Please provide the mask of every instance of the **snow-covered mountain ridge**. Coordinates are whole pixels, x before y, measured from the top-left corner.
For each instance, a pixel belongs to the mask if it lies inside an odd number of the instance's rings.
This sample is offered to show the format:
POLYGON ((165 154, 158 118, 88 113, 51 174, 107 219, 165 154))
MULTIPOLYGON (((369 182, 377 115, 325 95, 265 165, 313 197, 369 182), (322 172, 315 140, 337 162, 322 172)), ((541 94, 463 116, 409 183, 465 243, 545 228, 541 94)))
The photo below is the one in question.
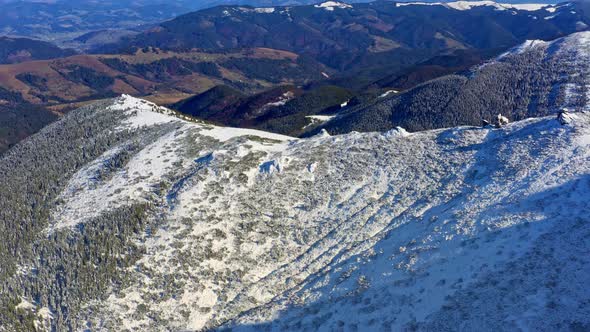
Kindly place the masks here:
POLYGON ((468 10, 481 7, 491 7, 497 10, 516 10, 535 11, 544 9, 550 12, 554 12, 557 6, 548 4, 539 4, 535 3, 519 4, 501 3, 493 1, 453 1, 449 2, 402 2, 396 3, 396 7, 409 6, 416 6, 420 5, 425 6, 443 6, 457 10, 468 10))
POLYGON ((194 330, 231 328, 235 330, 411 330, 564 330, 590 327, 590 294, 586 289, 590 267, 588 253, 590 178, 590 112, 571 113, 569 123, 562 126, 554 117, 524 120, 501 128, 462 127, 408 134, 402 128, 383 133, 354 133, 338 136, 321 135, 308 139, 298 139, 251 130, 218 127, 185 119, 145 101, 125 97, 79 109, 12 150, 0 160, 0 177, 16 196, 17 172, 25 173, 47 154, 61 153, 63 180, 51 180, 52 162, 42 163, 48 185, 56 187, 55 194, 44 195, 48 213, 38 241, 19 243, 23 252, 31 245, 31 256, 18 257, 17 270, 8 280, 10 295, 20 298, 16 312, 29 313, 37 326, 79 330, 194 330), (87 143, 79 151, 55 145, 66 129, 90 125, 69 139, 87 143), (100 254, 90 264, 62 258, 71 246, 76 253, 100 254), (104 247, 92 247, 103 235, 108 239, 104 247), (96 275, 88 281, 80 275, 87 269, 96 275), (92 288, 98 277, 106 280, 101 288, 92 288), (69 159, 78 160, 71 169, 66 167, 69 159), (46 264, 55 256, 59 266, 46 264))

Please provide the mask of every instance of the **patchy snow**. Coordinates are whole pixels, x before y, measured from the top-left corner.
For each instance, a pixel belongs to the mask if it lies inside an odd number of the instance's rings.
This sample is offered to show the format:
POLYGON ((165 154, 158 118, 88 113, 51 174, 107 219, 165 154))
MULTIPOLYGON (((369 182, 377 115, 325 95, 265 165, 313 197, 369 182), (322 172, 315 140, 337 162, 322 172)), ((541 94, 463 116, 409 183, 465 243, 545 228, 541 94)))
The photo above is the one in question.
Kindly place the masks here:
POLYGON ((125 112, 130 115, 128 121, 123 124, 125 128, 129 128, 131 129, 146 126, 151 126, 155 125, 175 121, 178 119, 171 117, 174 113, 173 111, 144 100, 127 95, 122 95, 121 97, 116 99, 114 103, 110 108, 110 110, 115 111, 125 112))
POLYGON ((501 59, 509 55, 514 54, 521 54, 534 48, 538 47, 542 47, 547 45, 547 41, 537 40, 528 40, 523 43, 522 44, 515 47, 509 51, 501 55, 496 59, 501 59))
POLYGON ((316 8, 325 8, 323 9, 330 11, 334 11, 336 7, 337 8, 344 9, 352 8, 352 5, 344 3, 333 1, 329 1, 313 6, 316 8))
POLYGON ((397 127, 384 133, 383 135, 388 138, 395 137, 406 137, 410 135, 404 128, 400 127, 397 127))
POLYGON ((457 1, 453 2, 443 2, 445 3, 437 2, 430 3, 428 2, 400 2, 396 3, 396 7, 408 6, 412 5, 433 6, 443 6, 457 10, 470 10, 474 8, 483 7, 492 7, 498 10, 512 10, 535 11, 545 8, 551 8, 551 6, 547 4, 515 4, 499 3, 492 1, 457 1))
MULTIPOLYGON (((433 162, 432 149, 427 157, 414 157, 424 152, 409 147, 437 143, 463 146, 468 150, 476 145, 481 147, 466 159, 440 174, 451 182, 435 180, 437 188, 431 188, 412 177, 402 197, 409 198, 413 192, 431 192, 423 199, 412 199, 408 202, 395 198, 396 186, 405 177, 403 170, 393 179, 371 167, 377 174, 367 180, 371 185, 356 184, 343 194, 346 205, 339 205, 345 210, 352 208, 362 196, 366 203, 368 194, 381 199, 374 207, 369 202, 359 219, 363 227, 355 228, 349 220, 338 226, 343 229, 321 240, 316 253, 313 249, 285 270, 293 279, 293 270, 297 270, 301 284, 289 284, 287 293, 247 313, 228 325, 238 330, 260 330, 270 326, 287 330, 310 329, 332 330, 343 324, 368 330, 385 323, 391 330, 403 330, 413 322, 428 326, 439 311, 453 303, 454 294, 477 294, 479 288, 487 288, 485 299, 499 301, 508 306, 506 320, 518 319, 521 328, 533 330, 548 319, 542 309, 531 310, 531 301, 535 301, 540 308, 545 308, 553 297, 560 298, 561 290, 543 289, 544 296, 538 296, 537 289, 521 290, 514 283, 508 292, 525 293, 523 300, 508 301, 489 275, 499 274, 503 281, 524 276, 535 285, 547 276, 542 274, 528 277, 511 268, 509 262, 536 262, 530 255, 546 246, 555 247, 546 237, 563 227, 571 217, 590 212, 590 207, 583 197, 590 194, 590 167, 582 150, 589 151, 567 127, 561 127, 552 117, 512 124, 501 130, 490 130, 459 128, 414 135, 395 142, 396 151, 405 151, 398 157, 405 167, 416 163, 422 168, 412 168, 413 172, 424 172, 432 176, 437 173, 425 168, 433 162), (318 268, 321 272, 310 277, 310 269, 318 268), (521 160, 529 160, 529 167, 523 170, 521 160), (389 189, 380 187, 382 182, 389 184, 389 189), (317 261, 329 262, 328 268, 317 261)), ((362 146, 363 135, 351 134, 340 143, 332 142, 340 146, 362 146)), ((589 123, 590 115, 585 113, 574 126, 579 137, 589 123)), ((482 322, 474 315, 452 322, 460 325, 462 319, 473 327, 482 322)), ((575 277, 571 269, 566 274, 579 286, 585 282, 583 273, 575 277)), ((577 287, 564 282, 568 295, 576 297, 577 287)), ((441 310, 441 319, 453 321, 454 315, 441 310)), ((580 295, 570 306, 582 314, 575 304, 587 295, 580 295)), ((538 254, 539 263, 544 260, 543 254, 538 254)), ((473 305, 472 301, 454 305, 473 305)), ((496 311, 486 308, 484 315, 496 311)), ((501 317, 496 319, 500 327, 503 322, 501 317)), ((383 160, 383 167, 393 160, 383 160)), ((577 227, 574 221, 566 227, 577 227)), ((551 317, 564 317, 554 312, 551 317)), ((475 305, 485 307, 485 301, 475 305)), ((396 163, 388 166, 395 170, 396 163)))
POLYGON ((237 137, 250 136, 265 138, 272 140, 275 140, 279 142, 286 142, 297 139, 292 137, 273 133, 250 129, 237 128, 221 127, 215 127, 203 131, 202 134, 216 139, 222 142, 224 142, 237 137))
POLYGON ((268 109, 268 108, 284 106, 284 105, 295 97, 295 95, 292 91, 288 91, 286 92, 280 96, 278 100, 274 102, 268 103, 261 108, 263 109, 268 109))
MULTIPOLYGON (((40 331, 51 331, 51 322, 54 318, 54 314, 49 308, 45 307, 40 308, 36 305, 30 301, 24 298, 21 298, 21 302, 14 307, 18 311, 25 311, 33 315, 34 318, 33 323, 35 330, 40 331)), ((0 331, 2 330, 0 327, 0 331)))
MULTIPOLYGON (((564 126, 553 117, 515 122, 500 129, 463 127, 408 134, 402 127, 383 133, 352 133, 335 137, 324 133, 308 139, 297 139, 253 130, 215 127, 176 119, 155 139, 130 151, 129 161, 112 175, 95 183, 87 179, 108 160, 127 150, 128 142, 115 147, 74 175, 64 197, 66 210, 77 210, 82 217, 129 200, 143 199, 157 206, 163 225, 140 243, 146 252, 134 268, 129 270, 131 283, 119 294, 112 294, 104 301, 88 304, 93 317, 85 317, 99 328, 102 322, 120 322, 129 330, 201 330, 223 326, 241 330, 282 329, 291 330, 384 329, 403 330, 416 324, 426 329, 433 324, 466 324, 472 327, 482 320, 478 313, 493 315, 501 331, 515 324, 523 329, 538 330, 538 322, 572 313, 584 318, 585 309, 576 308, 586 295, 582 289, 587 274, 577 274, 578 269, 590 266, 578 260, 562 266, 560 290, 568 294, 568 302, 549 312, 542 311, 556 297, 552 288, 532 289, 513 283, 514 299, 493 284, 497 274, 501 281, 519 280, 536 285, 550 285, 550 274, 520 272, 510 264, 524 267, 544 263, 561 237, 585 234, 588 227, 575 221, 590 215, 590 205, 585 198, 590 194, 590 113, 578 113, 564 126), (153 195, 133 196, 136 186, 149 187, 162 178, 171 182, 164 196, 153 195), (140 304, 170 325, 164 326, 136 313, 140 304), (450 305, 475 305, 468 317, 459 316, 460 310, 448 312, 450 305), (469 297, 475 294, 490 300, 493 306, 469 297), (183 287, 169 289, 165 280, 173 280, 183 287), (498 300, 506 310, 497 310, 498 300)), ((58 214, 55 220, 66 223, 77 213, 58 214)), ((130 130, 144 130, 135 121, 123 120, 130 130)), ((154 128, 171 123, 167 120, 150 122, 154 128)), ((574 247, 578 238, 571 240, 569 251, 586 249, 574 247)), ((329 117, 311 116, 322 122, 329 117)))
POLYGON ((337 116, 333 115, 311 115, 305 117, 311 121, 302 129, 305 129, 315 125, 327 122, 331 120, 337 116))
POLYGON ((25 299, 21 299, 21 302, 15 307, 18 311, 18 309, 23 310, 32 310, 36 308, 36 306, 30 302, 25 299))
POLYGON ((389 90, 385 92, 378 97, 381 98, 385 98, 390 96, 394 94, 398 94, 400 92, 397 90, 389 90))
POLYGON ((255 12, 260 13, 270 14, 275 12, 276 9, 271 7, 269 8, 254 8, 255 12))
POLYGON ((314 120, 316 120, 321 122, 325 122, 330 120, 334 118, 336 116, 330 115, 310 115, 312 116, 307 116, 305 117, 314 120))
POLYGON ((212 139, 220 144, 236 139, 243 138, 247 141, 251 140, 248 151, 281 151, 296 138, 271 133, 248 129, 215 127, 186 121, 181 116, 170 110, 142 100, 125 95, 116 99, 106 111, 125 112, 127 118, 116 130, 142 130, 172 123, 175 129, 159 137, 138 149, 130 142, 115 147, 107 151, 99 158, 83 167, 73 176, 60 196, 61 204, 54 210, 51 218, 53 221, 48 231, 75 226, 108 210, 133 203, 150 202, 154 197, 154 191, 162 180, 169 175, 189 169, 193 164, 192 159, 183 154, 182 145, 193 136, 198 140, 206 138, 212 139), (132 155, 124 167, 111 169, 113 161, 123 158, 127 155, 132 155))
POLYGON ((37 331, 50 331, 51 323, 51 322, 54 318, 54 315, 50 309, 46 307, 42 307, 37 311, 37 315, 36 319, 33 323, 37 331))
MULTIPOLYGON (((570 68, 585 68, 587 72, 590 68, 586 65, 590 63, 590 31, 583 31, 558 39, 552 41, 532 40, 528 40, 521 44, 503 53, 495 58, 476 67, 472 70, 472 74, 476 74, 480 70, 491 64, 509 59, 513 56, 517 56, 532 51, 541 51, 546 54, 547 60, 552 57, 556 58, 567 71, 570 68)), ((561 85, 565 88, 566 102, 562 107, 569 107, 568 103, 583 93, 590 93, 590 78, 588 74, 578 72, 567 74, 572 77, 583 76, 585 83, 581 85, 577 83, 566 83, 561 85)))
MULTIPOLYGON (((315 136, 319 138, 331 137, 331 136, 327 130, 325 129, 321 129, 321 131, 315 136)), ((310 172, 314 170, 317 165, 317 163, 313 163, 313 170, 310 170, 310 172)))

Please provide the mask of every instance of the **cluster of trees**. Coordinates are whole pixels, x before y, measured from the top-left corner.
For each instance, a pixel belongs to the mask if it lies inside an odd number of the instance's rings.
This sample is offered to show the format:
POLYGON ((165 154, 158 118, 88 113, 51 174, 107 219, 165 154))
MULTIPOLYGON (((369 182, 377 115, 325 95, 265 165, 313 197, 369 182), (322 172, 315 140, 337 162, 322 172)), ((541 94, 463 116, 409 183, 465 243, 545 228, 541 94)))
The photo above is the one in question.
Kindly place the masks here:
POLYGON ((0 86, 0 101, 4 101, 3 105, 4 104, 15 105, 20 103, 24 103, 25 101, 20 93, 12 91, 0 86))
POLYGON ((15 78, 28 85, 32 87, 36 88, 40 90, 44 90, 47 89, 47 79, 36 75, 31 73, 20 73, 15 76, 15 78))
POLYGON ((273 83, 280 83, 287 80, 296 82, 314 79, 322 79, 322 69, 318 64, 312 61, 305 60, 306 58, 299 59, 294 61, 283 59, 247 58, 231 58, 220 64, 224 67, 242 72, 247 77, 254 79, 264 80, 273 83))
POLYGON ((245 96, 236 90, 226 86, 217 86, 203 93, 173 105, 172 108, 195 117, 223 125, 229 126, 248 127, 294 136, 299 136, 304 132, 303 128, 310 124, 310 120, 306 117, 310 115, 330 115, 339 112, 342 104, 353 99, 355 95, 352 91, 332 85, 312 87, 306 90, 291 86, 282 86, 249 96, 245 96))
POLYGON ((298 136, 305 132, 306 126, 310 124, 310 120, 306 117, 310 115, 331 115, 340 111, 342 104, 347 102, 353 98, 354 94, 349 90, 334 86, 323 86, 310 91, 290 101, 284 105, 267 114, 259 119, 260 123, 257 128, 268 131, 294 136, 298 136))
POLYGON ((100 73, 94 70, 87 67, 79 66, 76 65, 67 67, 67 71, 60 71, 61 75, 68 80, 78 83, 83 84, 97 91, 103 92, 112 85, 114 84, 114 78, 100 73))
POLYGON ((353 131, 383 131, 400 126, 412 131, 416 131, 462 125, 480 125, 483 119, 492 120, 499 112, 513 121, 531 117, 543 116, 556 113, 562 107, 567 106, 573 109, 581 109, 586 103, 583 92, 575 91, 566 98, 566 90, 576 87, 585 89, 584 77, 574 72, 587 69, 570 63, 566 65, 564 61, 576 61, 560 57, 546 57, 542 48, 534 51, 512 56, 484 66, 467 75, 450 75, 423 84, 405 93, 383 100, 379 100, 351 109, 341 117, 329 123, 324 127, 331 133, 343 133, 353 131))
POLYGON ((216 64, 212 62, 193 62, 175 57, 161 59, 147 63, 132 64, 117 58, 101 58, 100 61, 114 69, 127 74, 135 75, 157 81, 166 81, 175 76, 182 76, 189 75, 193 73, 197 73, 212 77, 221 78, 222 76, 221 72, 216 64))
MULTIPOLYGON (((15 146, 0 158, 0 240, 0 325, 12 330, 32 331, 33 321, 39 319, 33 311, 17 308, 23 297, 39 308, 48 308, 53 314, 52 325, 59 330, 75 329, 72 320, 82 302, 101 297, 107 288, 121 286, 125 283, 125 268, 132 265, 143 252, 133 243, 137 237, 143 234, 148 225, 150 206, 143 204, 129 205, 106 213, 75 228, 58 229, 47 234, 53 220, 51 213, 61 203, 60 194, 73 174, 87 163, 94 160, 109 149, 124 142, 127 150, 105 163, 106 170, 123 167, 133 150, 152 141, 157 129, 144 130, 136 134, 125 130, 113 130, 126 115, 122 112, 105 112, 104 108, 108 106, 106 102, 89 106, 65 116, 63 120, 45 128, 37 135, 15 146)), ((100 173, 103 178, 109 175, 100 173)))
POLYGON ((40 60, 58 58, 75 54, 74 50, 64 50, 50 43, 42 41, 25 38, 0 37, 0 64, 13 63, 31 60, 40 60))
POLYGON ((26 101, 20 93, 8 90, 0 86, 0 155, 17 142, 31 134, 39 130, 49 123, 55 120, 57 116, 49 111, 40 107, 31 104, 26 101))

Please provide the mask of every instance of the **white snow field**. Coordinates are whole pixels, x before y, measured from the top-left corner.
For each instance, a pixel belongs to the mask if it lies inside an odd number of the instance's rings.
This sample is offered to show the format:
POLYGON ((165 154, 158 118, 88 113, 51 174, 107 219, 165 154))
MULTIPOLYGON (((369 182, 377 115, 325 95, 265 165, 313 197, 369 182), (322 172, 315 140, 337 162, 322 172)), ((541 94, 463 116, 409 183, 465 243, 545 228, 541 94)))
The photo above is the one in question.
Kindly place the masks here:
POLYGON ((171 111, 125 95, 103 112, 125 112, 129 116, 112 130, 139 131, 158 126, 165 128, 153 142, 134 152, 128 162, 111 177, 98 178, 93 175, 126 145, 115 147, 76 173, 60 197, 64 201, 55 211, 49 231, 74 226, 118 206, 146 201, 156 207, 160 228, 136 240, 146 253, 130 271, 130 285, 121 292, 106 294, 108 299, 86 303, 78 321, 92 330, 194 331, 207 329, 262 330, 381 331, 385 330, 464 331, 526 331, 589 330, 590 322, 590 114, 586 112, 571 113, 569 123, 562 126, 554 117, 524 120, 499 129, 463 127, 408 134, 401 127, 386 133, 355 133, 339 136, 320 135, 307 139, 298 139, 252 130, 216 127, 182 118, 171 111), (170 184, 165 194, 155 190, 162 181, 170 184))
POLYGON ((548 4, 525 3, 521 4, 500 3, 493 1, 455 1, 451 2, 400 2, 396 3, 396 7, 411 6, 443 6, 457 10, 463 11, 481 7, 491 7, 497 10, 512 10, 535 11, 545 9, 550 12, 555 11, 556 6, 548 4))

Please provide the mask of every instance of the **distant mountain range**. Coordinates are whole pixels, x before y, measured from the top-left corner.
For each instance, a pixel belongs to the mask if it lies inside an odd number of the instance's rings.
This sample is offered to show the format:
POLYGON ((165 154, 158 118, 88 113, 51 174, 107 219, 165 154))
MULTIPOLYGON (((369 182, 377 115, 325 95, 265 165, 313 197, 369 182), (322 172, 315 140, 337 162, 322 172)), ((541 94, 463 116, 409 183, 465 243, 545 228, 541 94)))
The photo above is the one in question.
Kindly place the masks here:
POLYGON ((590 32, 581 32, 549 42, 534 40, 528 41, 495 58, 460 74, 448 75, 428 81, 408 90, 389 88, 373 90, 362 94, 331 86, 309 86, 306 91, 294 88, 283 87, 251 96, 244 96, 233 89, 218 87, 170 106, 186 114, 222 125, 255 128, 295 136, 310 136, 325 130, 332 134, 342 134, 354 131, 386 131, 400 126, 410 131, 418 131, 462 125, 480 125, 484 119, 490 122, 500 113, 512 120, 520 120, 532 117, 554 114, 563 109, 575 111, 590 110, 590 32))
MULTIPOLYGON (((192 11, 225 5, 247 5, 255 7, 292 6, 316 4, 322 2, 311 0, 202 0, 196 1, 184 0, 164 1, 160 0, 114 1, 72 1, 68 0, 44 1, 2 0, 0 4, 0 10, 3 14, 0 18, 0 34, 27 37, 60 43, 60 45, 77 46, 70 41, 83 34, 103 30, 114 30, 141 31, 147 27, 155 25, 161 22, 192 11)), ((370 2, 364 0, 342 1, 347 3, 370 2)), ((537 3, 552 3, 552 0, 541 0, 537 3)), ((508 3, 518 3, 522 0, 508 1, 508 3)))
POLYGON ((82 34, 98 30, 113 29, 137 29, 141 31, 146 25, 155 24, 187 12, 191 10, 177 4, 161 3, 152 5, 148 2, 122 1, 80 1, 64 2, 60 1, 54 2, 23 2, 19 1, 0 4, 0 11, 4 14, 0 15, 0 34, 35 38, 53 42, 62 43, 75 38, 82 34))
POLYGON ((265 47, 285 50, 307 55, 328 66, 341 71, 372 67, 382 72, 384 67, 394 68, 422 61, 449 49, 497 49, 508 48, 528 39, 553 39, 587 28, 590 23, 590 15, 575 3, 565 6, 530 6, 522 5, 502 6, 491 2, 475 3, 470 7, 458 2, 444 5, 395 3, 387 1, 378 1, 365 4, 318 5, 259 9, 251 7, 217 7, 183 15, 140 34, 127 38, 111 46, 99 48, 96 52, 123 52, 149 46, 169 50, 189 50, 193 48, 211 50, 230 49, 248 47, 265 47))
POLYGON ((295 5, 311 4, 315 1, 303 0, 180 0, 165 1, 159 0, 83 1, 60 0, 52 1, 22 1, 2 0, 0 4, 0 10, 3 14, 0 18, 0 34, 35 38, 59 43, 61 45, 76 46, 71 40, 83 34, 103 30, 122 30, 141 31, 147 27, 189 12, 220 5, 245 4, 256 6, 295 5))

